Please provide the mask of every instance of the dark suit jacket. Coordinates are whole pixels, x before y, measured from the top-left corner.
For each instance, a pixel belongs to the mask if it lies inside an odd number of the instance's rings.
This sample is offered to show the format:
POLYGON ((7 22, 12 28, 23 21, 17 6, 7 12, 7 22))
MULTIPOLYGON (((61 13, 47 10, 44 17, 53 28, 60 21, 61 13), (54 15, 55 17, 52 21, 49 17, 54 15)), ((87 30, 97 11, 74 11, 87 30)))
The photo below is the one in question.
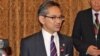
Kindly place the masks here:
MULTIPOLYGON (((27 37, 27 38, 22 39, 21 44, 21 51, 20 56, 47 56, 44 43, 42 32, 38 32, 38 33, 32 35, 27 37)), ((59 36, 60 41, 59 39, 60 43, 60 51, 61 49, 60 53, 61 55, 59 56, 65 56, 66 54, 70 54, 68 55, 71 56, 73 55, 73 50, 72 39, 69 38, 64 35, 60 34, 58 34, 59 36), (65 45, 66 46, 63 45, 64 43, 65 45)))
POLYGON ((92 14, 92 10, 90 7, 89 9, 81 11, 77 14, 76 19, 74 25, 73 32, 72 36, 75 48, 80 52, 80 56, 88 56, 90 55, 86 55, 87 48, 91 45, 95 45, 96 46, 100 49, 100 29, 98 34, 97 41, 95 38, 94 30, 94 26, 92 14))

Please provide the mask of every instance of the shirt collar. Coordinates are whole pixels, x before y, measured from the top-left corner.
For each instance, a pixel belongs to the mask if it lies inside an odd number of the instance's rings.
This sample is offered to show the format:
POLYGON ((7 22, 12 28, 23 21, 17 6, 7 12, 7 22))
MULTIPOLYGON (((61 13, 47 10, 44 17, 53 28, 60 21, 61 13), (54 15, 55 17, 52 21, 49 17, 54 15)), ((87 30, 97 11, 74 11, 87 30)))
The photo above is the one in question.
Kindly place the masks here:
POLYGON ((100 16, 100 11, 96 12, 96 11, 92 9, 93 14, 98 13, 99 13, 100 16))
POLYGON ((50 35, 57 36, 57 32, 55 32, 52 34, 48 32, 44 29, 42 27, 42 31, 43 35, 48 36, 52 36, 50 35))

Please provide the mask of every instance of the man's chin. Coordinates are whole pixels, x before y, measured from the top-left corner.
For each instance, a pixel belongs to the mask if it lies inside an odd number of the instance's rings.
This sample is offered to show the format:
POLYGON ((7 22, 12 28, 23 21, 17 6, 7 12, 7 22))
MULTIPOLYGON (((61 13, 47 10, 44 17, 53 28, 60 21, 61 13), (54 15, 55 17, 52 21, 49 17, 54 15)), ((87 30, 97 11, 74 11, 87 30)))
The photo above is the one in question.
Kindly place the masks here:
POLYGON ((60 31, 60 29, 56 29, 56 32, 60 31))

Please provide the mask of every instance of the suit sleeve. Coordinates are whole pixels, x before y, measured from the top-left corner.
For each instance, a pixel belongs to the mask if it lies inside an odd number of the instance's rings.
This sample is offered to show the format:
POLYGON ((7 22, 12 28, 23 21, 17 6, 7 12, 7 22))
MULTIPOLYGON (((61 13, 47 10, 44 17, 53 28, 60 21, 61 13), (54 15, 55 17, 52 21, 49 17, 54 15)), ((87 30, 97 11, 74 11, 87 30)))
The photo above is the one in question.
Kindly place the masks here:
POLYGON ((28 51, 27 44, 26 44, 24 39, 21 40, 20 49, 20 56, 29 56, 28 53, 28 51))
POLYGON ((83 39, 82 32, 82 23, 81 25, 82 21, 82 16, 83 18, 82 14, 83 16, 82 12, 79 12, 76 17, 73 29, 72 37, 73 39, 73 43, 75 47, 79 52, 86 53, 87 49, 89 45, 88 43, 85 43, 81 40, 83 40, 82 37, 83 39))

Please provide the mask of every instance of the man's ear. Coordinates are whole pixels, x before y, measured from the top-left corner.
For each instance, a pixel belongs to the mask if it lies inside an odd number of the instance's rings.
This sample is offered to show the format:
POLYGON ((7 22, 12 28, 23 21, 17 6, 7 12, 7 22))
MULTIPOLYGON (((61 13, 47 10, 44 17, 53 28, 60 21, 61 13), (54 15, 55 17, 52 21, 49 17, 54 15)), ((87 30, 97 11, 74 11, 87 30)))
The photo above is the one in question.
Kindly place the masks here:
POLYGON ((39 16, 39 22, 42 24, 46 23, 44 21, 44 16, 39 16))

